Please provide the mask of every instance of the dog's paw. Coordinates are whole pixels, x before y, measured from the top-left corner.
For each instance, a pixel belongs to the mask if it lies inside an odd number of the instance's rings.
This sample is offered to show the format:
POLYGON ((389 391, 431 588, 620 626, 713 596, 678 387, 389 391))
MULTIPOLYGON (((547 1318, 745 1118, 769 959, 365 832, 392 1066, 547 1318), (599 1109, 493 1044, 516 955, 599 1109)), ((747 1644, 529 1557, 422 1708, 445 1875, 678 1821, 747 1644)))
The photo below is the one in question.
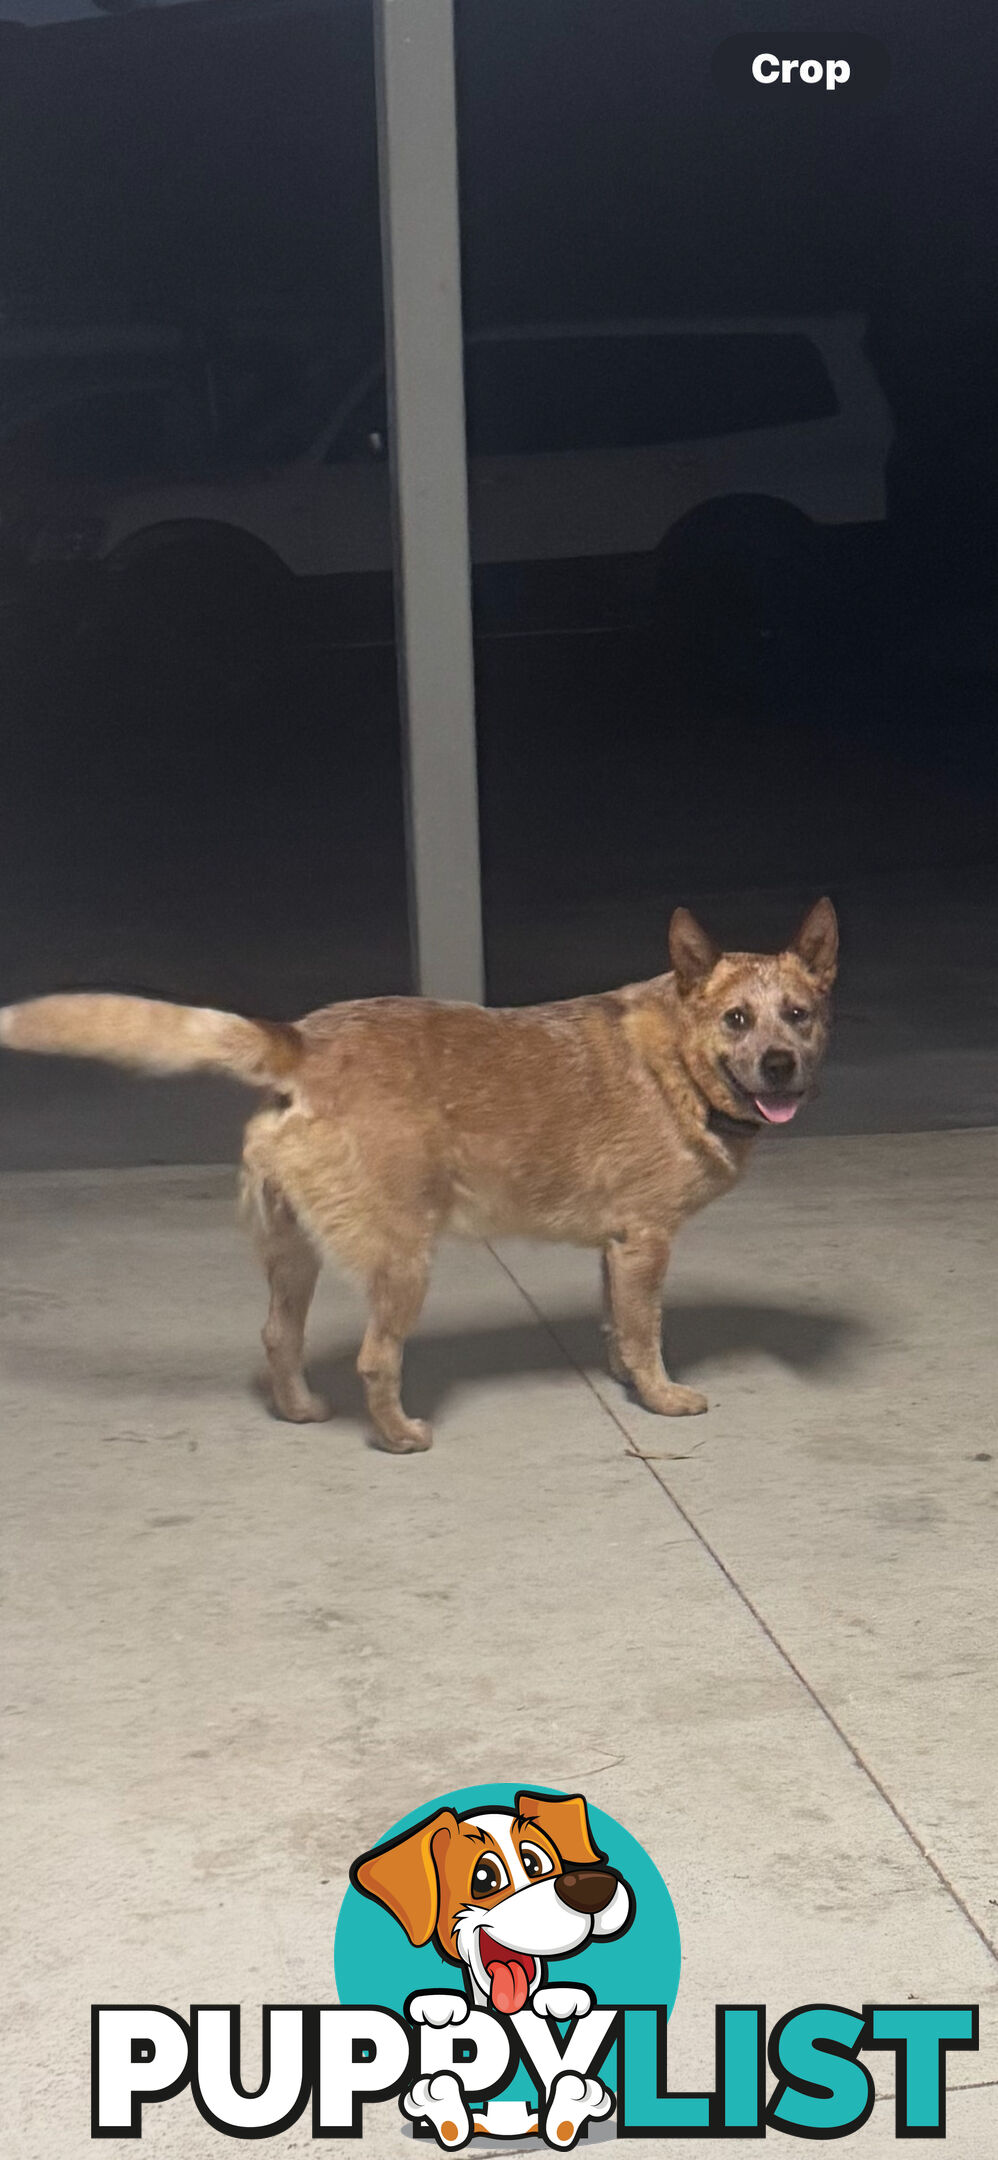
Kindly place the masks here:
POLYGON ((332 1408, 325 1398, 312 1392, 305 1383, 278 1388, 271 1382, 263 1387, 272 1414, 277 1420, 301 1424, 325 1422, 332 1418, 332 1408))
POLYGON ((638 1390, 640 1402, 648 1410, 658 1415, 673 1416, 698 1415, 708 1411, 708 1399, 704 1394, 680 1384, 670 1382, 660 1386, 638 1390))
POLYGON ((383 1451, 398 1455, 429 1450, 433 1441, 433 1428, 426 1420, 402 1418, 392 1424, 391 1428, 379 1427, 376 1442, 377 1447, 383 1451))
POLYGON ((545 2113, 544 2134, 546 2141, 557 2149, 568 2150, 574 2146, 588 2121, 604 2119, 611 2113, 615 2104, 612 2092, 598 2078, 586 2077, 574 2072, 561 2072, 552 2086, 545 2113))
POLYGON ((407 2006, 407 2015, 412 2022, 442 2028, 450 2024, 462 2024, 469 2015, 469 2003, 464 1995, 450 1991, 439 1991, 413 1996, 407 2006))
POLYGON ((537 1990, 530 2005, 536 2013, 559 2022, 586 2016, 593 2007, 594 1997, 586 1987, 577 1985, 543 1986, 537 1990))
MULTIPOLYGON (((473 2134, 473 2126, 458 2079, 450 2072, 439 2072, 432 2076, 419 2078, 402 2099, 402 2110, 414 2121, 429 2121, 440 2147, 449 2151, 459 2149, 473 2134)), ((442 1996, 424 2000, 446 2000, 442 1996)))
POLYGON ((333 1415, 329 1402, 323 1397, 309 1391, 295 1398, 293 1406, 282 1409, 280 1415, 291 1422, 302 1423, 321 1423, 329 1421, 333 1415))

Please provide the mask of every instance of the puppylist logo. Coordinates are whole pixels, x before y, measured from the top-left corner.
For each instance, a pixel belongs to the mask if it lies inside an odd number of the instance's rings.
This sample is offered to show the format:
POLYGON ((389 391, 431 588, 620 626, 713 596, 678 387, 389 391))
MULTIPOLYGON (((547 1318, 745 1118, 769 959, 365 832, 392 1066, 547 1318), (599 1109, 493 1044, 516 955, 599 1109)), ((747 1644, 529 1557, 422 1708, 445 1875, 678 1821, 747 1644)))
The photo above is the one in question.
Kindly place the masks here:
POLYGON ((225 2136, 261 2139, 288 2130, 311 2102, 313 2139, 363 2135, 368 2104, 397 2100, 400 2135, 454 2150, 543 2146, 558 2151, 619 2137, 844 2138, 864 2125, 876 2100, 873 2070, 861 2057, 887 2050, 896 2058, 895 2136, 945 2137, 947 2053, 978 2047, 978 2009, 969 2005, 867 2004, 861 2011, 814 2001, 770 2023, 762 2004, 722 2004, 716 2009, 714 2089, 706 2092, 670 2091, 667 2030, 680 1979, 680 1934, 669 1891, 650 1857, 620 1824, 578 1795, 494 1785, 448 1793, 395 1825, 354 1862, 335 1937, 336 2006, 263 2007, 263 2082, 249 2093, 240 2078, 240 2012, 233 2005, 194 2005, 187 2020, 162 2006, 95 2006, 92 2015, 92 2136, 140 2138, 144 2107, 174 2099, 188 2084, 201 2117, 225 2136), (767 2102, 767 2062, 776 2084, 767 2102))

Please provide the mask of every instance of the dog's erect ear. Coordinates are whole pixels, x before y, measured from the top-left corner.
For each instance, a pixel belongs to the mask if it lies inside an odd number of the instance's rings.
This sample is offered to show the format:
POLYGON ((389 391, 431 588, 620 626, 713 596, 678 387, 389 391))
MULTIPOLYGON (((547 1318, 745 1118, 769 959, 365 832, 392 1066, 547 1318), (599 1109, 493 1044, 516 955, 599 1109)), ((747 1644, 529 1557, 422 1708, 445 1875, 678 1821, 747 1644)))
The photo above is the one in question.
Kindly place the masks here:
POLYGON ((836 973, 838 948, 838 926, 835 910, 830 899, 824 896, 810 909, 789 947, 801 960, 810 973, 814 975, 824 988, 829 988, 834 981, 836 973))
POLYGON ((388 1909, 403 1928, 413 1946, 420 1947, 428 1943, 436 1930, 440 1908, 440 1894, 437 1867, 459 1825, 452 1810, 442 1810, 402 1836, 365 1854, 354 1863, 349 1873, 356 1888, 388 1909))
POLYGON ((595 1846, 591 1833, 585 1799, 581 1796, 557 1798, 525 1792, 517 1793, 515 1804, 517 1814, 536 1824, 551 1841, 568 1867, 598 1865, 608 1857, 595 1846))
POLYGON ((680 990, 686 990, 709 974, 721 956, 720 949, 687 909, 680 907, 674 911, 669 928, 669 954, 680 990))

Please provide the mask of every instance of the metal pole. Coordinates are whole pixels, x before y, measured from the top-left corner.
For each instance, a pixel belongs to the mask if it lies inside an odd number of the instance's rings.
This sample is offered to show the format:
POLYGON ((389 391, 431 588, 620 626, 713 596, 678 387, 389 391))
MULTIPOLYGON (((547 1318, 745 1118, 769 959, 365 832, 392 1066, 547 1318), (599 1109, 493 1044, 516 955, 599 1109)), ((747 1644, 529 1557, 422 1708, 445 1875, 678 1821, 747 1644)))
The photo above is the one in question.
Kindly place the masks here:
POLYGON ((395 606, 405 785, 411 935, 417 988, 434 997, 481 1000, 484 982, 481 906, 460 276, 453 0, 374 0, 381 222, 395 565, 395 606))

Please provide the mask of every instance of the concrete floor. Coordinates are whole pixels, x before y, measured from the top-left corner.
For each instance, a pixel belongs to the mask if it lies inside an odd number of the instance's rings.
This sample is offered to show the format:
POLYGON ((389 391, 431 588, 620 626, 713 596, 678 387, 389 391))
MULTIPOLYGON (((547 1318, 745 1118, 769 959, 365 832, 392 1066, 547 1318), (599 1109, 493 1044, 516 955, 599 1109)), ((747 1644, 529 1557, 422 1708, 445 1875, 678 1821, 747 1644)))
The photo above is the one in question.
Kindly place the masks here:
MULTIPOLYGON (((178 1169, 10 1176, 2 1182, 0 1418, 6 1443, 8 1965, 3 2150, 15 2160, 83 2160, 88 2140, 87 2021, 90 2001, 242 2001, 252 2030, 259 2003, 329 2000, 335 1918, 350 1860, 402 1813, 450 1787, 492 1777, 582 1788, 644 1842, 671 1887, 685 1961, 670 2047, 673 2085, 710 2077, 715 2002, 766 2001, 771 2020, 805 2001, 954 1999, 981 2003, 981 2052, 951 2059, 948 2151, 966 2160, 998 2151, 998 1731, 993 1199, 995 1135, 980 1132, 770 1141, 746 1185, 688 1229, 675 1261, 666 1338, 673 1370, 707 1388, 709 1417, 666 1424, 631 1406, 600 1370, 592 1257, 521 1246, 446 1250, 409 1363, 409 1403, 437 1421, 433 1453, 398 1461, 367 1447, 352 1363, 361 1324, 357 1296, 332 1282, 319 1293, 312 1366, 342 1414, 333 1426, 300 1430, 269 1423, 251 1388, 262 1291, 233 1221, 231 1174, 178 1169)), ((199 2160, 222 2150, 186 2095, 146 2115, 143 2149, 166 2160, 199 2160)), ((879 2101, 855 2148, 872 2155, 895 2147, 887 2056, 876 2064, 879 2101)), ((364 2140, 377 2159, 405 2150, 390 2106, 364 2140)), ((303 2123, 266 2148, 287 2155, 314 2149, 303 2123)))

